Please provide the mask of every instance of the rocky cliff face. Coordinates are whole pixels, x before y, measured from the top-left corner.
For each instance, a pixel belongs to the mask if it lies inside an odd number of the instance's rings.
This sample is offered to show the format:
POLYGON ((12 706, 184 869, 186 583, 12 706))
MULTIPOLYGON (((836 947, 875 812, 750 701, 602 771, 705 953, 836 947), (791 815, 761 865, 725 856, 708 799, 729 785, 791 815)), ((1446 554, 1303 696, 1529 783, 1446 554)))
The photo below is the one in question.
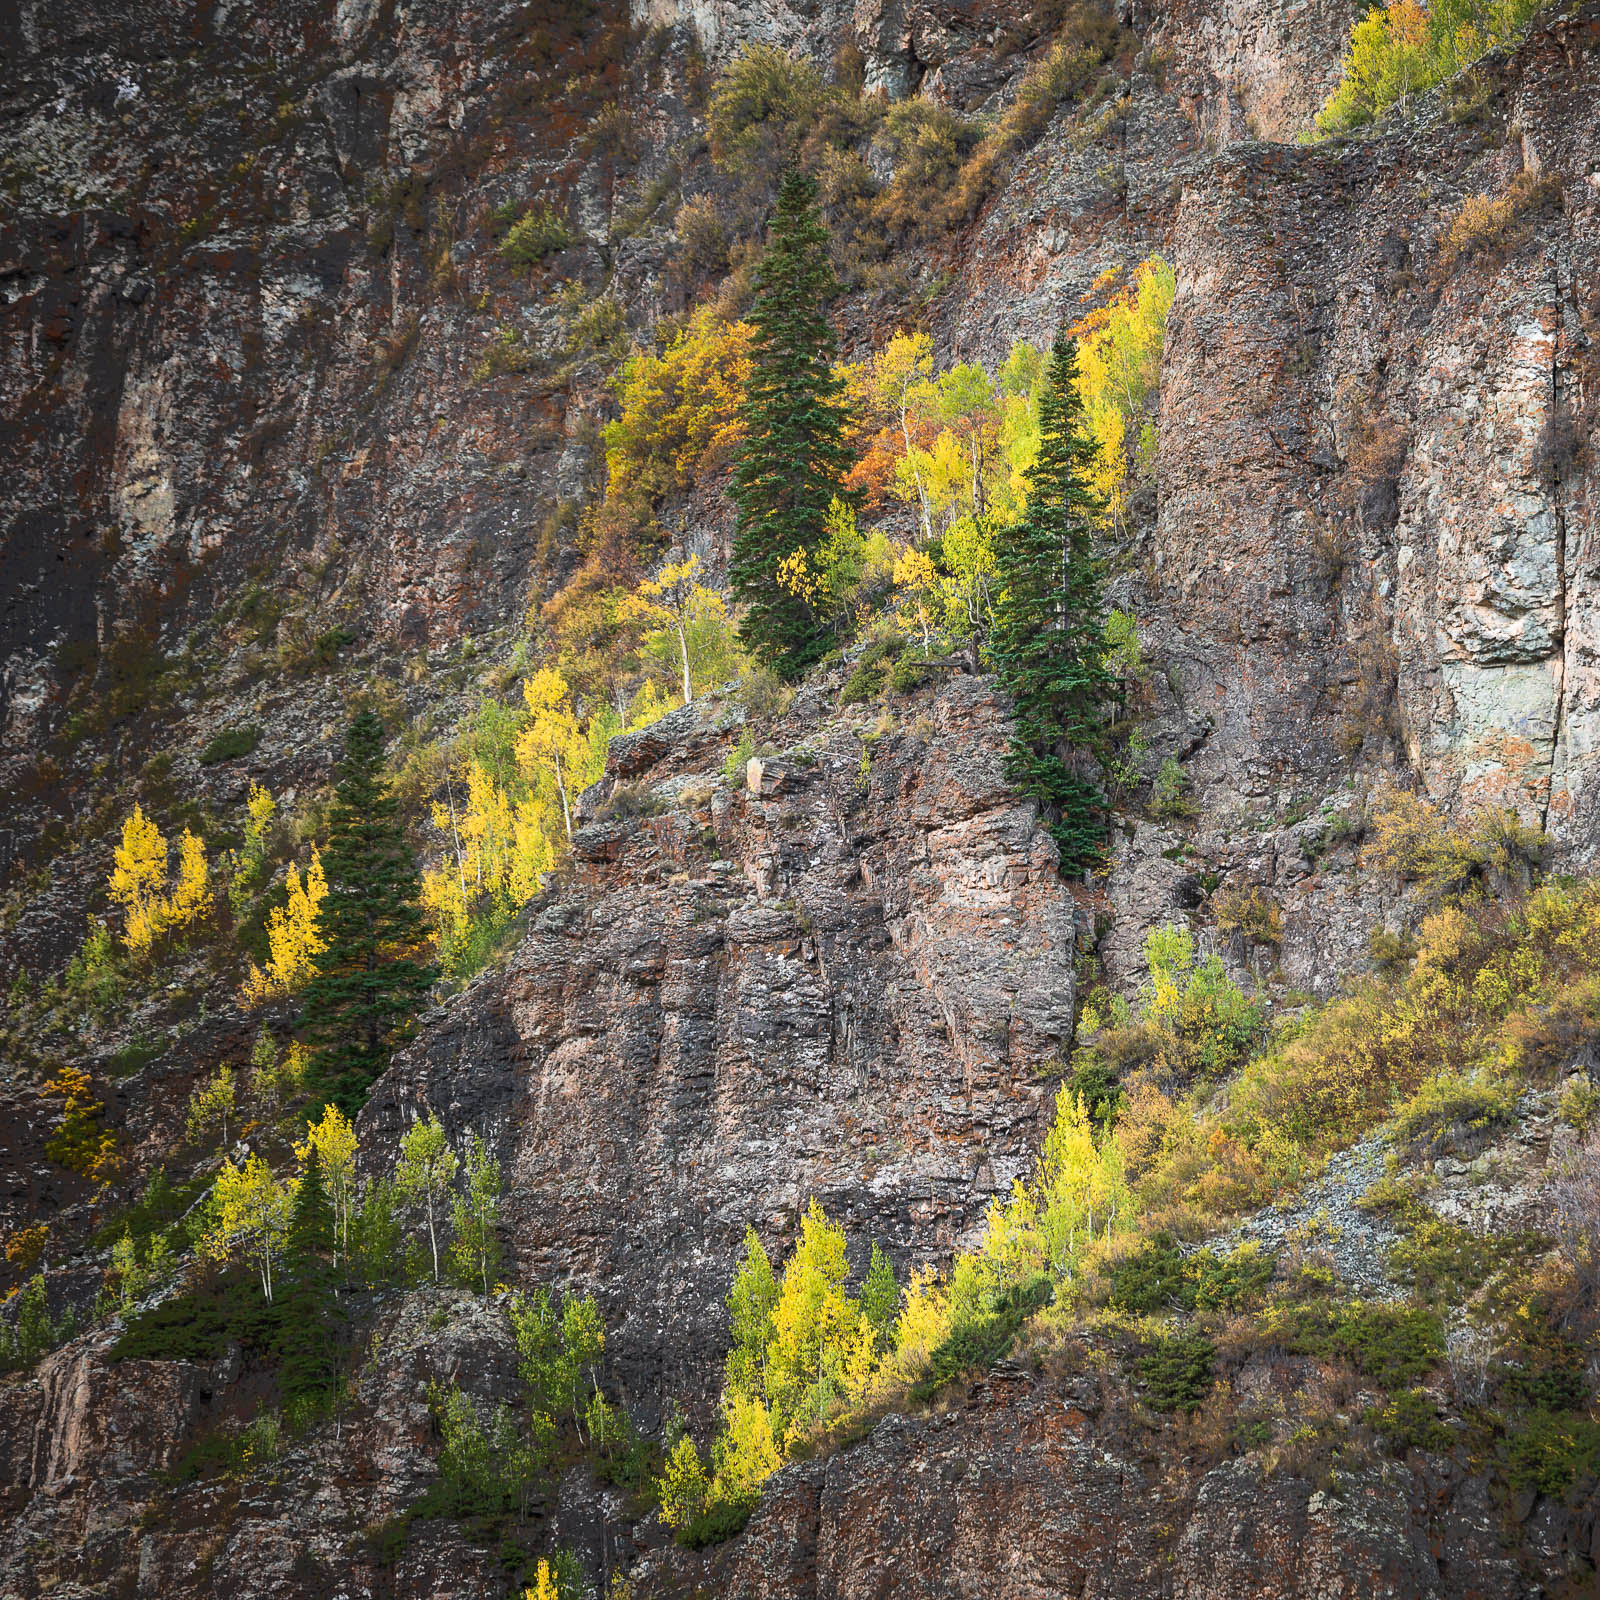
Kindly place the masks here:
MULTIPOLYGON (((1115 582, 1159 667, 1142 708, 1152 764, 1176 756, 1194 781, 1194 827, 1129 821, 1108 880, 1079 893, 1056 879, 1049 841, 1001 779, 1007 713, 989 681, 957 674, 897 706, 890 730, 838 707, 839 674, 751 730, 776 753, 726 776, 743 709, 714 699, 616 744, 565 871, 532 906, 515 955, 430 1016, 363 1116, 381 1138, 424 1106, 489 1137, 514 1180, 507 1227, 517 1281, 574 1283, 601 1297, 625 1396, 649 1419, 673 1396, 714 1401, 728 1266, 747 1220, 776 1243, 815 1193, 860 1248, 881 1239, 902 1266, 944 1260, 1031 1159, 1089 948, 1119 986, 1138 979, 1144 928, 1203 899, 1201 881, 1265 885, 1285 911, 1274 971, 1236 942, 1224 952, 1267 984, 1330 993, 1393 900, 1329 825, 1376 775, 1408 774, 1446 807, 1505 800, 1552 831, 1568 864, 1591 862, 1596 838, 1595 338, 1600 337, 1600 12, 1580 5, 1370 142, 1304 149, 1290 142, 1334 80, 1353 5, 1135 4, 1109 115, 1060 114, 967 229, 911 262, 941 354, 994 361, 1019 337, 1046 338, 1104 269, 1161 248, 1178 272, 1163 375, 1158 491, 1115 582), (1442 244, 1465 197, 1518 195, 1506 234, 1450 262, 1442 244)), ((554 195, 580 224, 539 281, 607 282, 634 327, 660 309, 668 218, 637 210, 691 122, 690 79, 757 39, 829 57, 855 42, 868 85, 992 111, 1015 89, 1027 46, 1009 6, 460 5, 286 3, 22 10, 0 132, 4 632, 0 756, 11 917, 0 979, 60 966, 77 942, 120 799, 162 783, 205 806, 236 801, 247 771, 195 760, 219 728, 258 725, 257 774, 281 793, 321 783, 346 699, 378 676, 397 709, 446 721, 468 703, 461 642, 495 643, 575 562, 575 506, 593 492, 606 356, 494 249, 493 208, 554 195)), ((1138 1417, 1118 1355, 1083 1346, 1057 1368, 1005 1367, 944 1416, 886 1420, 857 1447, 786 1471, 747 1536, 713 1555, 648 1554, 639 1592, 747 1595, 1536 1595, 1593 1580, 1595 1515, 1526 1507, 1521 1557, 1502 1552, 1484 1482, 1444 1460, 1325 1490, 1138 1417)), ((492 1400, 512 1383, 503 1318, 463 1299, 386 1304, 350 1417, 289 1451, 266 1488, 162 1482, 203 1429, 251 1401, 238 1362, 106 1364, 107 1335, 82 1338, 0 1391, 1 1595, 499 1594, 493 1553, 432 1528, 387 1567, 361 1539, 433 1479, 425 1383, 443 1375, 492 1400)), ((171 1058, 122 1082, 117 1118, 150 1148, 242 1024, 224 995, 171 1058)), ((8 1219, 85 1205, 38 1156, 45 1121, 22 1054, 9 1061, 8 1219)), ((611 1492, 571 1478, 543 1509, 553 1533, 594 1558, 661 1543, 611 1492)), ((1292 1397, 1305 1373, 1257 1353, 1235 1386, 1292 1397)), ((847 337, 896 315, 866 290, 839 307, 847 337)), ((675 513, 717 561, 725 529, 699 500, 675 513)))
POLYGON ((594 819, 575 836, 575 872, 536 903, 529 933, 505 971, 479 980, 393 1069, 363 1117, 379 1149, 421 1107, 435 1107, 455 1125, 491 1129, 512 1174, 518 1255, 537 1275, 571 1277, 601 1296, 633 1392, 648 1404, 668 1394, 715 1397, 727 1269, 750 1221, 775 1240, 789 1235, 813 1194, 859 1238, 879 1240, 906 1265, 942 1258, 1032 1164, 1044 1091, 1072 1029, 1077 912, 1031 809, 1007 792, 1001 769, 1003 713, 988 681, 959 677, 906 706, 899 729, 883 734, 831 711, 837 683, 805 691, 781 724, 790 746, 725 783, 721 767, 736 730, 715 702, 695 704, 617 745, 606 784, 643 785, 669 807, 656 817, 607 820, 601 795, 585 797, 594 819))

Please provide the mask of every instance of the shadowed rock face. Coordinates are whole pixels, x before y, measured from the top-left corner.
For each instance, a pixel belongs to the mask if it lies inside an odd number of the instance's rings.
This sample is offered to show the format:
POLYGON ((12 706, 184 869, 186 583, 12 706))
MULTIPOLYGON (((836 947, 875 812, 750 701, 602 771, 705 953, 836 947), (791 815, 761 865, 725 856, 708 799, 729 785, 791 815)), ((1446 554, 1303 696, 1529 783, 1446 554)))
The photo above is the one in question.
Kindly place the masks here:
MULTIPOLYGON (((1400 1467, 1348 1477, 1326 1490, 1287 1470, 1264 1479, 1252 1462, 1175 1460, 1093 1376, 1041 1379, 1004 1365, 944 1415, 920 1419, 890 1418, 838 1457, 785 1469, 742 1538, 704 1558, 673 1549, 643 1558, 635 1591, 654 1597, 714 1592, 728 1600, 882 1600, 892 1596, 1029 1600, 1062 1594, 1116 1600, 1161 1596, 1177 1600, 1358 1600, 1371 1594, 1426 1600, 1480 1596, 1503 1600, 1543 1593, 1487 1533, 1487 1482, 1447 1470, 1437 1476, 1400 1467)), ((1262 1373, 1264 1383, 1287 1384, 1293 1372, 1262 1373)), ((1582 1537, 1583 1512, 1570 1527, 1582 1537)))
MULTIPOLYGON (((580 224, 557 268, 597 284, 607 253, 614 161, 594 148, 590 124, 617 95, 617 55, 626 24, 618 8, 290 3, 246 8, 207 4, 54 8, 27 0, 1 78, 0 176, 9 199, 0 228, 0 572, 0 775, 22 798, 0 837, 7 872, 36 851, 41 828, 71 820, 96 755, 112 755, 114 777, 162 746, 184 750, 199 723, 270 709, 278 646, 306 646, 336 626, 393 656, 440 650, 515 619, 544 580, 534 556, 551 507, 583 496, 592 454, 567 412, 600 376, 581 361, 555 372, 565 332, 551 307, 528 308, 525 275, 497 256, 489 211, 542 193, 580 224), (514 386, 471 378, 484 345, 507 318, 523 339, 529 375, 514 386), (230 618, 265 617, 269 652, 252 660, 224 641, 230 618)), ((326 765, 293 736, 263 740, 279 788, 326 765)), ((316 674, 299 696, 335 720, 343 697, 316 674)))
MULTIPOLYGON (((363 1114, 373 1150, 423 1107, 490 1137, 510 1176, 508 1274, 591 1289, 602 1299, 623 1393, 647 1420, 678 1395, 703 1417, 716 1396, 727 1274, 747 1220, 776 1245, 813 1193, 845 1224, 857 1264, 875 1237, 905 1266, 946 1259, 1033 1157, 1094 911, 1115 914, 1098 954, 1114 985, 1137 983, 1145 928, 1203 900, 1202 876, 1264 884, 1285 913, 1279 950, 1223 949, 1232 967, 1324 994, 1354 967, 1393 896, 1299 799, 1354 810, 1352 783, 1411 776, 1444 805, 1512 802, 1581 864, 1595 851, 1595 455, 1600 12, 1589 3, 1479 70, 1489 99, 1463 123, 1426 104, 1417 123, 1332 150, 1290 143, 1335 79, 1351 5, 1137 4, 1119 99, 1093 139, 1061 114, 965 230, 910 265, 949 278, 925 313, 942 356, 997 361, 1019 336, 1046 342, 1103 271, 1161 249, 1179 280, 1163 374, 1158 496, 1136 516, 1113 582, 1158 666, 1138 706, 1151 755, 1183 760, 1200 814, 1192 828, 1129 820, 1108 879, 1073 900, 1033 814, 1002 783, 1006 712, 988 680, 957 677, 904 703, 883 736, 834 709, 840 679, 804 693, 770 731, 780 753, 724 781, 738 713, 720 701, 617 743, 606 782, 585 798, 572 868, 536 902, 512 960, 431 1015, 363 1114), (1439 243, 1467 195, 1506 195, 1519 174, 1546 181, 1506 237, 1443 267, 1439 243), (630 817, 620 783, 656 797, 630 817)), ((8 935, 1 961, 58 969, 77 942, 109 848, 89 826, 98 771, 126 788, 157 749, 186 799, 237 805, 247 772, 194 759, 219 726, 260 724, 259 775, 279 793, 324 781, 347 698, 371 669, 415 666, 391 686, 394 714, 466 712, 440 653, 519 616, 577 560, 564 505, 592 493, 602 362, 566 354, 567 327, 496 253, 488 212, 536 193, 560 196, 580 235, 549 271, 615 290, 638 329, 665 304, 666 213, 630 236, 614 224, 685 132, 690 29, 715 65, 755 38, 831 57, 853 29, 872 85, 997 110, 1023 63, 994 42, 1016 7, 673 4, 633 8, 349 3, 51 8, 28 0, 0 87, 0 571, 0 854, 19 872, 69 823, 83 829, 8 935), (254 592, 292 592, 296 650, 348 625, 356 666, 309 671, 213 624, 254 592), (502 326, 533 352, 528 374, 472 377, 502 326), (622 100, 637 136, 631 155, 592 135, 600 111, 622 100), (625 22, 671 26, 653 70, 625 22), (121 709, 75 728, 89 682, 121 709)), ((745 1595, 1524 1596, 1547 1591, 1503 1554, 1486 1482, 1432 1461, 1331 1490, 1228 1460, 1136 1422, 1125 1390, 1072 1373, 998 1376, 946 1417, 889 1421, 850 1451, 787 1471, 746 1538, 712 1556, 652 1555, 638 1592, 745 1595)), ((500 1309, 441 1295, 378 1307, 381 1352, 340 1430, 292 1447, 270 1492, 159 1483, 202 1430, 254 1403, 239 1363, 107 1365, 105 1335, 86 1337, 0 1388, 0 1595, 500 1595, 495 1555, 431 1525, 386 1569, 361 1538, 433 1479, 427 1380, 506 1398, 516 1369, 500 1309)), ((135 1143, 166 1139, 191 1080, 249 1037, 229 995, 156 1073, 124 1079, 113 1109, 135 1143)), ((660 1544, 609 1491, 571 1479, 539 1511, 546 1533, 590 1553, 660 1544)), ((6 1088, 6 1216, 82 1200, 37 1154, 49 1120, 22 1091, 6 1088)), ((1594 1513, 1540 1503, 1520 1535, 1553 1572, 1596 1558, 1594 1513)), ((713 568, 725 555, 727 510, 707 484, 674 517, 713 568)), ((863 290, 837 308, 856 346, 900 323, 904 306, 863 290)), ((1255 1380, 1288 1398, 1303 1375, 1285 1366, 1255 1380)))

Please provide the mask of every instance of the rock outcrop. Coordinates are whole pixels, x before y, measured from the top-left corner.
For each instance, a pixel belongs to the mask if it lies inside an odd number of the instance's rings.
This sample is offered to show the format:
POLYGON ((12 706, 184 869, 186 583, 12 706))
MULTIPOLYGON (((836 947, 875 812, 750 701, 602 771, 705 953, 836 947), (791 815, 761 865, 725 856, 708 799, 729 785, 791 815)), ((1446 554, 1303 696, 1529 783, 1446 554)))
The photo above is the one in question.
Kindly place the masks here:
POLYGON ((624 743, 613 762, 615 799, 588 798, 599 815, 575 836, 576 871, 535 902, 528 933, 505 970, 478 980, 390 1071, 361 1119, 370 1149, 385 1151, 415 1111, 433 1107, 450 1126, 489 1130, 512 1179, 512 1231, 526 1273, 575 1281, 602 1298, 633 1394, 649 1405, 666 1396, 715 1398, 727 1271, 749 1222, 776 1244, 815 1194, 858 1240, 878 1239, 904 1266, 944 1258, 1032 1163, 1049 1085, 1073 1026, 1075 909, 1048 836, 1003 783, 1004 711, 988 681, 960 676, 906 704, 892 732, 823 711, 824 693, 808 689, 783 723, 789 749, 724 779, 722 763, 739 730, 723 706, 696 704, 624 743), (661 752, 648 768, 636 765, 646 742, 661 752))
MULTIPOLYGON (((834 1457, 784 1470, 742 1539, 704 1559, 673 1551, 645 1557, 636 1572, 636 1592, 653 1598, 714 1592, 728 1600, 884 1600, 890 1596, 1024 1600, 1063 1594, 1101 1599, 1358 1600, 1370 1594, 1415 1600, 1515 1600, 1544 1591, 1501 1549, 1488 1514, 1487 1483, 1430 1463, 1344 1476, 1330 1489, 1286 1469, 1265 1477, 1258 1461, 1208 1459, 1208 1446, 1142 1419, 1091 1373, 1044 1377, 1008 1365, 993 1372, 944 1415, 915 1419, 889 1417, 865 1440, 834 1457)), ((1288 1389, 1297 1374, 1284 1367, 1241 1375, 1244 1381, 1288 1389)), ((1582 1514, 1557 1536, 1585 1537, 1582 1514)))

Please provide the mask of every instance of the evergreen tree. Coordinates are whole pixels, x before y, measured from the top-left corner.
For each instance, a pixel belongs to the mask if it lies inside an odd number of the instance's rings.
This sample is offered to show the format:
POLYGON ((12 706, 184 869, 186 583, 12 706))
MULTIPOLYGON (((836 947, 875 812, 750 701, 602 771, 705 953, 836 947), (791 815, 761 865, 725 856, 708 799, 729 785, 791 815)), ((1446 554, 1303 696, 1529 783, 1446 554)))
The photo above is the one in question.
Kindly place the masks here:
POLYGON ((861 1312, 874 1329, 875 1347, 880 1352, 887 1347, 892 1338, 894 1319, 899 1309, 901 1294, 892 1265, 886 1254, 875 1241, 871 1247, 870 1263, 859 1297, 861 1312))
POLYGON ((375 714, 363 710, 349 726, 332 815, 330 840, 321 858, 328 889, 317 911, 317 931, 324 947, 315 955, 315 970, 306 990, 300 1025, 317 1051, 315 1069, 322 1096, 354 1116, 434 977, 434 969, 417 958, 425 933, 418 872, 397 814, 397 803, 382 778, 383 726, 375 714))
POLYGON ((299 1270, 321 1261, 333 1249, 335 1230, 333 1210, 323 1178, 320 1154, 314 1143, 308 1147, 301 1176, 296 1187, 290 1213, 286 1255, 291 1270, 299 1270))
POLYGON ((782 676, 796 678, 825 651, 827 636, 808 604, 777 581, 778 565, 800 548, 814 548, 852 458, 843 438, 842 381, 835 372, 836 339, 823 307, 838 288, 829 260, 827 234, 815 207, 816 181, 792 169, 781 180, 765 253, 756 271, 757 292, 749 320, 757 327, 753 369, 739 417, 746 431, 730 490, 738 511, 730 571, 734 591, 747 606, 740 633, 752 650, 782 676))
POLYGON ((1038 457, 1028 473, 1027 509, 1022 521, 996 540, 997 596, 989 654, 1015 705, 1014 730, 1006 761, 1008 778, 1058 818, 1051 825, 1063 869, 1086 865, 1097 857, 1104 835, 1102 792, 1062 756, 1063 747, 1100 761, 1105 747, 1105 713, 1116 689, 1104 662, 1102 569, 1093 552, 1094 527, 1104 507, 1091 488, 1097 450, 1083 429, 1083 410, 1074 379, 1077 357, 1075 342, 1060 332, 1054 344, 1040 407, 1041 442, 1038 457))
POLYGON ((335 1217, 324 1180, 319 1150, 313 1144, 308 1150, 290 1209, 285 1257, 287 1287, 279 1300, 283 1312, 276 1346, 282 1359, 281 1381, 287 1401, 322 1403, 332 1394, 337 1378, 340 1339, 345 1317, 333 1292, 332 1269, 328 1259, 335 1243, 335 1217))

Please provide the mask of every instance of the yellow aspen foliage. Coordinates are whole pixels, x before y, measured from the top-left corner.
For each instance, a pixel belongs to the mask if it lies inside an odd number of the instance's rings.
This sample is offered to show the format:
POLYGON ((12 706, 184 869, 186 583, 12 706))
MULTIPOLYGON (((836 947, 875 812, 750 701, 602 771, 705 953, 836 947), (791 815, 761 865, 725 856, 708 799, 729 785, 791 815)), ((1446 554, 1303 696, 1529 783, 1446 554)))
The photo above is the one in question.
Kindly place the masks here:
POLYGON ((921 1369, 948 1333, 951 1321, 948 1290, 933 1266, 925 1266, 912 1273, 895 1328, 895 1364, 904 1371, 913 1373, 921 1369))
POLYGON ((268 788, 252 781, 247 796, 247 814, 242 845, 229 859, 228 895, 235 917, 242 918, 248 915, 253 894, 267 866, 271 835, 277 812, 276 803, 268 788))
POLYGON ((103 1103, 95 1099, 88 1075, 73 1065, 65 1064, 44 1085, 43 1094, 61 1099, 61 1121, 45 1145, 45 1153, 51 1160, 96 1182, 108 1182, 119 1167, 115 1134, 102 1126, 103 1103))
POLYGON ((907 546, 898 556, 893 571, 893 579, 900 604, 897 619, 908 631, 919 633, 924 654, 932 652, 930 628, 934 621, 937 596, 938 575, 930 557, 922 551, 907 546))
POLYGON ((1041 1153, 1033 1184, 1048 1269, 1059 1278, 1071 1278, 1079 1261, 1098 1236, 1107 1238, 1130 1223, 1133 1205, 1125 1174, 1121 1148, 1114 1134, 1097 1140, 1082 1097, 1073 1094, 1063 1085, 1058 1094, 1055 1120, 1041 1153))
POLYGON ((322 1179, 334 1214, 336 1256, 348 1252, 351 1213, 355 1197, 357 1140, 352 1124, 338 1106, 326 1104, 321 1121, 309 1126, 305 1140, 294 1146, 296 1158, 305 1165, 313 1149, 318 1154, 322 1179))
POLYGON ((765 1480, 781 1467, 782 1459, 774 1434, 771 1414, 765 1403, 758 1397, 735 1393, 726 1397, 723 1412, 723 1429, 713 1449, 712 1494, 717 1499, 736 1500, 752 1498, 765 1480))
POLYGON ((650 725, 659 720, 675 707, 676 702, 664 695, 654 679, 646 679, 636 694, 629 703, 626 721, 626 731, 633 731, 650 725))
POLYGON ((124 943, 134 954, 146 954, 160 928, 160 911, 167 871, 167 844, 159 830, 136 803, 132 814, 125 820, 108 887, 111 898, 125 909, 124 943))
POLYGON ((39 1224, 17 1230, 6 1236, 5 1259, 24 1276, 31 1274, 38 1265, 43 1256, 48 1243, 50 1230, 48 1224, 39 1224))
POLYGON ((467 922, 469 914, 466 895, 459 873, 459 864, 453 852, 442 867, 425 868, 421 875, 420 899, 432 922, 436 942, 441 950, 459 937, 467 922))
POLYGON ((237 1255, 252 1265, 259 1274, 266 1300, 273 1299, 274 1268, 280 1259, 287 1239, 292 1201, 291 1187, 277 1179, 261 1157, 251 1154, 242 1165, 224 1164, 213 1191, 215 1222, 203 1245, 212 1259, 227 1260, 237 1255))
POLYGON ((168 929, 186 927, 210 910, 213 902, 204 842, 186 827, 181 838, 176 874, 168 886, 168 846, 160 831, 136 803, 133 813, 126 819, 108 883, 110 897, 125 908, 124 945, 136 955, 147 955, 156 937, 168 929))
POLYGON ((524 1589, 524 1600, 559 1600, 558 1588, 548 1561, 541 1558, 537 1564, 534 1587, 524 1589))
POLYGON ((767 1347, 765 1382, 767 1398, 785 1448, 813 1423, 821 1421, 843 1389, 844 1368, 860 1321, 859 1308, 844 1290, 847 1268, 843 1229, 829 1220, 814 1197, 801 1221, 801 1237, 787 1263, 772 1316, 772 1333, 767 1347))
POLYGON ((318 931, 318 912, 328 889, 319 851, 314 850, 303 882, 296 865, 291 862, 286 871, 287 902, 270 913, 265 927, 270 954, 265 972, 253 964, 241 992, 246 1005, 258 1005, 269 999, 288 995, 311 977, 315 958, 326 946, 318 931))
POLYGON ((447 792, 447 804, 432 804, 433 825, 452 840, 460 898, 501 889, 506 879, 514 838, 513 809, 508 796, 479 761, 471 760, 461 776, 465 784, 458 808, 453 782, 447 792))
MULTIPOLYGON (((850 487, 864 490, 869 504, 878 504, 896 480, 899 466, 923 440, 928 427, 927 406, 933 394, 931 340, 926 332, 898 332, 866 362, 842 367, 848 412, 862 431, 855 440, 859 458, 847 481, 850 487)), ((918 507, 925 539, 931 534, 931 513, 917 464, 913 462, 902 481, 910 492, 901 494, 918 507)))
POLYGON ((510 869, 509 886, 513 901, 524 902, 540 890, 543 876, 554 867, 556 851, 551 838, 551 820, 547 808, 534 796, 518 802, 513 812, 513 843, 510 869))
POLYGON ((209 879, 209 868, 203 841, 186 827, 181 838, 177 876, 164 910, 168 926, 186 926, 209 910, 213 902, 209 879))
POLYGON ((531 779, 543 776, 552 781, 558 796, 566 838, 571 841, 571 805, 576 796, 596 775, 589 772, 590 744, 570 703, 568 686, 558 669, 545 667, 524 680, 523 688, 530 720, 516 741, 517 760, 531 779))
MULTIPOLYGON (((431 820, 446 844, 442 865, 422 871, 422 899, 432 916, 436 940, 442 952, 459 940, 468 926, 475 904, 488 895, 500 911, 507 911, 538 893, 543 877, 555 864, 556 848, 552 835, 563 827, 546 798, 536 791, 516 800, 477 759, 468 762, 461 790, 450 784, 446 803, 433 803, 431 820)), ((587 759, 579 764, 588 771, 587 759)))
POLYGON ((1341 80, 1315 119, 1316 132, 1324 136, 1347 133, 1368 123, 1390 108, 1457 74, 1488 51, 1512 39, 1541 7, 1541 0, 1502 0, 1486 5, 1477 0, 1436 0, 1425 9, 1414 0, 1394 0, 1388 5, 1375 7, 1353 26, 1348 48, 1341 62, 1341 80))
POLYGON ((897 496, 908 503, 920 505, 925 539, 941 532, 952 516, 962 509, 971 509, 976 497, 971 494, 972 480, 968 457, 961 441, 951 429, 941 429, 932 438, 927 448, 914 444, 896 464, 893 488, 897 496))
POLYGON ((811 565, 805 546, 800 546, 779 562, 775 570, 775 577, 780 586, 797 597, 813 603, 822 595, 824 586, 821 573, 811 565))
POLYGON ((276 815, 276 803, 269 789, 257 782, 251 781, 247 798, 247 808, 249 819, 245 831, 245 848, 248 855, 258 853, 264 846, 268 832, 276 815))
MULTIPOLYGON (((656 574, 623 599, 618 613, 624 618, 639 618, 655 626, 654 638, 676 642, 683 704, 693 700, 696 688, 692 644, 696 623, 720 624, 723 634, 727 628, 726 608, 721 596, 699 582, 702 569, 698 556, 690 554, 684 561, 665 563, 656 574)), ((653 637, 646 637, 645 648, 649 651, 653 637)))
MULTIPOLYGON (((1155 432, 1146 415, 1147 403, 1158 387, 1166 321, 1176 292, 1175 274, 1161 256, 1151 256, 1137 267, 1128 282, 1114 292, 1105 304, 1082 318, 1070 332, 1078 342, 1077 388, 1084 407, 1086 429, 1098 448, 1099 467, 1094 476, 1094 488, 1106 501, 1111 526, 1124 527, 1130 485, 1135 473, 1153 468, 1155 432)), ((1090 293, 1101 292, 1117 280, 1115 269, 1099 278, 1090 293)))
POLYGON ((754 330, 747 322, 723 323, 709 306, 700 308, 661 354, 637 349, 623 365, 615 385, 622 412, 604 431, 608 476, 608 498, 641 492, 654 501, 716 471, 742 436, 739 412, 751 371, 754 330))
POLYGON ((667 1460, 662 1476, 657 1481, 660 1519, 669 1527, 683 1528, 704 1515, 712 1489, 698 1450, 690 1436, 686 1432, 678 1440, 667 1460))
POLYGON ((854 627, 890 579, 898 550, 882 531, 862 534, 853 508, 846 502, 835 498, 824 518, 823 535, 813 550, 802 546, 778 563, 775 574, 780 585, 806 603, 821 622, 830 627, 854 627))

